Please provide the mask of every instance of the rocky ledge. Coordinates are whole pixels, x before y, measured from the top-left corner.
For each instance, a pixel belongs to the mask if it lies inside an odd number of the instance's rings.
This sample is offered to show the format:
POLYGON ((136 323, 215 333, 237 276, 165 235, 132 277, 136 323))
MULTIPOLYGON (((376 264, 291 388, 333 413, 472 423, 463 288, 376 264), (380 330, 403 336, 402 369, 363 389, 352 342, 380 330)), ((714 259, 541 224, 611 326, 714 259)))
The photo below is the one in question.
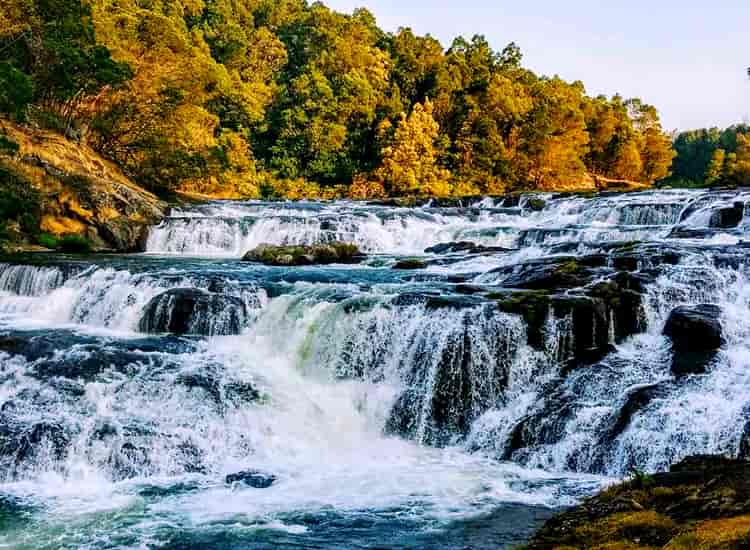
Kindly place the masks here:
POLYGON ((671 468, 669 472, 651 475, 637 474, 628 482, 613 487, 552 519, 541 529, 527 546, 529 550, 597 549, 640 550, 663 548, 673 550, 704 549, 709 550, 750 548, 750 462, 714 456, 697 456, 685 460, 671 468))
POLYGON ((360 263, 364 258, 357 246, 349 243, 333 242, 334 243, 310 245, 278 246, 263 244, 245 254, 243 261, 260 263, 273 266, 297 266, 360 263))
MULTIPOLYGON (((3 126, 7 138, 17 145, 17 151, 10 153, 0 152, 0 167, 8 179, 12 179, 22 187, 33 190, 34 231, 24 227, 30 223, 10 224, 8 229, 16 246, 9 249, 30 249, 37 243, 49 247, 46 243, 61 237, 73 237, 87 244, 86 249, 122 252, 139 252, 144 250, 149 227, 163 219, 166 204, 154 195, 135 184, 115 165, 84 144, 74 142, 58 134, 36 128, 17 126, 4 121, 3 126), (51 238, 42 241, 36 231, 46 234, 51 238)), ((0 181, 0 193, 7 192, 8 182, 0 181)))

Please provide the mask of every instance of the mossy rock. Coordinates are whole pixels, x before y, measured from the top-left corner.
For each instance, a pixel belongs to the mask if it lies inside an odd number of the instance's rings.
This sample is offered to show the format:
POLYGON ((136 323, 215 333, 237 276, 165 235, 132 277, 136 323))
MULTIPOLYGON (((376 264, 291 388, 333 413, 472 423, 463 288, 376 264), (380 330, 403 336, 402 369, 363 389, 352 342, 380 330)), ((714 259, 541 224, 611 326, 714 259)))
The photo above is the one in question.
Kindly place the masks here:
POLYGON ((263 244, 245 254, 242 261, 256 262, 273 266, 296 266, 342 264, 351 264, 361 262, 364 258, 355 244, 335 242, 327 244, 290 246, 278 246, 263 244))
POLYGON ((547 204, 545 200, 537 197, 533 197, 527 201, 526 205, 531 211, 538 212, 542 211, 546 208, 547 204))
POLYGON ((669 472, 651 475, 647 484, 642 483, 640 478, 611 487, 594 497, 550 520, 531 541, 527 547, 531 550, 570 548, 584 549, 617 548, 629 549, 662 548, 673 550, 703 549, 734 549, 750 547, 750 462, 710 456, 700 456, 687 459, 671 468, 669 472))

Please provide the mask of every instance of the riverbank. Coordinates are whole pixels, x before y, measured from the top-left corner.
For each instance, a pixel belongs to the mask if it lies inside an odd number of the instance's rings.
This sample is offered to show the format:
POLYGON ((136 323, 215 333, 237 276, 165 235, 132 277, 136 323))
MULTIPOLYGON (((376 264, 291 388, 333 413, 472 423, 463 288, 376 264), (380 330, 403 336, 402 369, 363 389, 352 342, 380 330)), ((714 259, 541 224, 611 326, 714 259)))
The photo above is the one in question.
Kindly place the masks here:
POLYGON ((135 252, 144 250, 148 228, 161 220, 167 206, 165 202, 137 185, 116 166, 85 145, 76 143, 54 132, 11 124, 6 121, 1 124, 7 144, 0 152, 0 192, 6 247, 11 250, 33 250, 53 247, 64 236, 73 236, 88 249, 120 252, 135 252))
POLYGON ((526 550, 551 550, 609 548, 624 550, 644 550, 656 548, 666 548, 672 550, 707 550, 740 549, 750 547, 750 462, 714 456, 698 456, 684 460, 670 468, 668 472, 651 475, 637 474, 628 482, 612 487, 547 522, 527 546, 526 550))

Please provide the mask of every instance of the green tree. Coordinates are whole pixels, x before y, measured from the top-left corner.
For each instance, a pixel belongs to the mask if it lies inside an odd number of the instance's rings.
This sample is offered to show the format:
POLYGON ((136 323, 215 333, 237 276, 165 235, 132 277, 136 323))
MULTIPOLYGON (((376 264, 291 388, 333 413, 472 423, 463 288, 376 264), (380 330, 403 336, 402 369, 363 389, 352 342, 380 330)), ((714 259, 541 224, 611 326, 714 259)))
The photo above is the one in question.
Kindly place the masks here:
POLYGON ((25 120, 27 107, 33 98, 33 90, 31 78, 26 74, 7 62, 0 62, 0 112, 7 114, 19 121, 25 120))

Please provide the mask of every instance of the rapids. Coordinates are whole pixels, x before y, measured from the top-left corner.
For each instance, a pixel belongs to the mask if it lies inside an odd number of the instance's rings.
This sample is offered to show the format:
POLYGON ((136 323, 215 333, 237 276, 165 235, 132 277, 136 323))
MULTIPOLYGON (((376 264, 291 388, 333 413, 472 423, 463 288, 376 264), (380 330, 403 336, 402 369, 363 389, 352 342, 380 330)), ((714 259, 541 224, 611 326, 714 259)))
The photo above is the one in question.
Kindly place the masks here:
POLYGON ((37 254, 0 260, 0 548, 504 548, 522 543, 545 518, 634 470, 657 471, 693 453, 737 454, 750 434, 750 296, 747 217, 731 228, 720 212, 745 208, 750 192, 661 191, 591 197, 548 195, 402 207, 385 204, 218 202, 177 209, 151 232, 144 255, 83 257, 37 254), (692 375, 674 371, 675 351, 662 332, 669 313, 679 305, 720 305, 724 344, 692 375), (279 268, 238 261, 245 252, 260 244, 304 244, 353 241, 368 255, 362 265, 279 268), (276 477, 266 490, 226 482, 226 476, 247 470, 276 477), (427 268, 411 271, 392 269, 399 260, 418 257, 427 268))

